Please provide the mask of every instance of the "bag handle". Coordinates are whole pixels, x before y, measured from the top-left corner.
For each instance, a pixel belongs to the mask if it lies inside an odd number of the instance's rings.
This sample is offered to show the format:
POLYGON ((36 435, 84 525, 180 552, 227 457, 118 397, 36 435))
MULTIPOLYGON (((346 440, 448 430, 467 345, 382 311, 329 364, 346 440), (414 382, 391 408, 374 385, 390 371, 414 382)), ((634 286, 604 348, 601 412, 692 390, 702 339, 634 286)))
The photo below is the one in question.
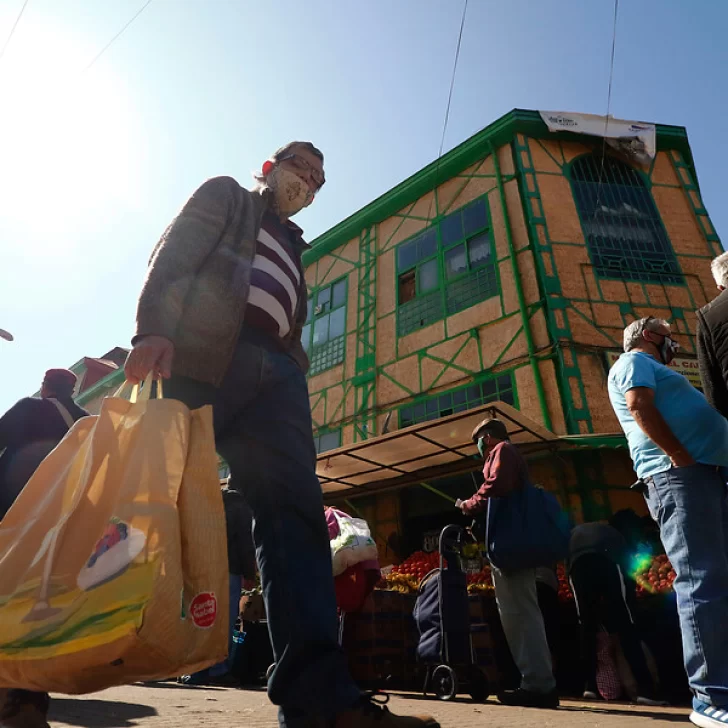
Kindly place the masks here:
POLYGON ((150 401, 152 386, 155 381, 157 385, 156 390, 156 399, 163 399, 163 386, 161 378, 155 380, 154 373, 150 372, 143 382, 141 388, 139 384, 132 384, 128 381, 125 381, 114 394, 113 397, 121 397, 130 388, 131 390, 129 400, 132 403, 143 402, 150 401))

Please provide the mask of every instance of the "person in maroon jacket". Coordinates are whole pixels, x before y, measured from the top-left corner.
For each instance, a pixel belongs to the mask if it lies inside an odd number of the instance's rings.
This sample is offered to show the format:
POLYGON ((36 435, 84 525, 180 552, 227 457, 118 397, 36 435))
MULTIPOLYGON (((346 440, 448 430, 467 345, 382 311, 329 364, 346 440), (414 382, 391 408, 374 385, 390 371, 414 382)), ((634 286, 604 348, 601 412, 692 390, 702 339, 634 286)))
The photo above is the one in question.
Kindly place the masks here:
MULTIPOLYGON (((535 569, 504 572, 492 566, 492 571, 498 608, 504 632, 515 663, 522 676, 520 688, 514 691, 504 691, 498 696, 501 703, 525 707, 556 708, 559 702, 542 612, 538 604, 535 569)), ((510 443, 506 426, 499 420, 492 418, 482 421, 473 432, 473 439, 485 461, 483 472, 484 482, 475 495, 459 505, 463 513, 470 516, 485 512, 490 498, 506 498, 528 482, 527 465, 519 450, 510 443)))

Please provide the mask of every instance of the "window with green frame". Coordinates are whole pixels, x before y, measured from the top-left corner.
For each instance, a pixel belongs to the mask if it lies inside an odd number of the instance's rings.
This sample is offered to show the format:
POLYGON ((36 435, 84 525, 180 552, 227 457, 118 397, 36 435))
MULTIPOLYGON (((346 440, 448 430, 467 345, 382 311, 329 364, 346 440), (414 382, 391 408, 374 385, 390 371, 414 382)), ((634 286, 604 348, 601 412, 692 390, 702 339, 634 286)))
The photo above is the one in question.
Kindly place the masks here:
POLYGON ((317 454, 330 450, 335 449, 341 446, 341 429, 337 430, 333 430, 316 433, 314 436, 314 442, 317 454))
POLYGON ((651 193, 639 171, 610 156, 598 157, 590 154, 578 158, 572 163, 569 172, 573 194, 591 259, 599 277, 632 281, 677 284, 684 282, 674 251, 651 193))
POLYGON ((397 249, 398 334, 404 335, 429 325, 447 316, 463 310, 497 294, 498 286, 489 215, 486 197, 481 197, 445 217, 413 238, 399 245, 397 249))
POLYGON ((302 343, 310 359, 309 375, 313 375, 339 364, 344 360, 345 352, 347 279, 343 278, 326 286, 317 289, 308 300, 308 311, 306 323, 302 332, 302 343))
POLYGON ((515 406, 516 402, 514 381, 511 373, 506 373, 439 394, 417 400, 399 409, 400 428, 404 428, 422 422, 434 420, 459 412, 465 411, 491 402, 500 401, 515 406))

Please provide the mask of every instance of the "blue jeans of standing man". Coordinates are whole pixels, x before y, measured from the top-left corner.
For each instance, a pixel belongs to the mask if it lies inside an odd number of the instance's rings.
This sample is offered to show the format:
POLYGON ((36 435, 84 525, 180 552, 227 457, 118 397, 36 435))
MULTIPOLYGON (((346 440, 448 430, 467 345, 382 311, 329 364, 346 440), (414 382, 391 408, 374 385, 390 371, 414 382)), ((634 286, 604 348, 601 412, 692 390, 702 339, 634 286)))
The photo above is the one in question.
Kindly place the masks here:
MULTIPOLYGON (((233 665, 233 654, 234 644, 233 637, 238 616, 242 587, 242 576, 230 573, 229 578, 229 611, 228 634, 228 658, 207 669, 210 677, 221 677, 231 672, 233 665)), ((202 676, 205 671, 202 671, 196 675, 202 676)))
POLYGON ((276 667, 267 687, 271 702, 280 706, 279 719, 282 726, 295 728, 311 717, 328 718, 353 706, 361 695, 350 674, 338 641, 338 624, 328 531, 324 516, 322 491, 314 469, 316 460, 307 383, 302 371, 274 340, 253 330, 244 329, 225 379, 219 388, 184 377, 174 376, 165 387, 165 395, 183 401, 192 409, 212 403, 217 449, 231 468, 230 487, 242 491, 254 515, 253 532, 276 667))
POLYGON ((696 464, 688 467, 673 468, 646 479, 648 491, 645 495, 650 512, 660 529, 661 539, 676 574, 674 585, 681 627, 685 667, 691 688, 699 700, 718 707, 728 707, 728 492, 724 473, 714 466, 696 464))

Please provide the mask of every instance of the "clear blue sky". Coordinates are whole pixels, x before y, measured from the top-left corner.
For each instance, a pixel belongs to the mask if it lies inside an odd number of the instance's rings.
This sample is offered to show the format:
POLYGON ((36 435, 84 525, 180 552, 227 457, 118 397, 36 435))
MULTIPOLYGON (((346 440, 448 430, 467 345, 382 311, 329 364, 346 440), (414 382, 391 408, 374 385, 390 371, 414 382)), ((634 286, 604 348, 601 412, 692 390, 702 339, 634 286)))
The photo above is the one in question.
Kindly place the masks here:
MULTIPOLYGON (((432 160, 437 155, 462 5, 461 0, 307 0, 156 0, 87 73, 81 71, 142 4, 142 0, 31 0, 0 66, 0 326, 15 334, 15 343, 0 342, 0 411, 36 389, 46 367, 69 366, 85 355, 98 356, 116 345, 129 345, 137 295, 151 248, 187 196, 207 177, 228 173, 244 183, 276 147, 292 138, 311 139, 325 151, 328 184, 314 205, 298 219, 311 239, 432 160)), ((605 113, 613 10, 612 0, 562 0, 558 2, 470 0, 445 149, 451 148, 514 107, 605 113)), ((624 118, 687 126, 705 201, 720 235, 728 239, 728 208, 723 198, 728 158, 726 138, 728 46, 722 40, 728 24, 728 2, 721 0, 621 0, 611 113, 624 118)), ((0 0, 0 44, 6 38, 23 0, 0 0)))

